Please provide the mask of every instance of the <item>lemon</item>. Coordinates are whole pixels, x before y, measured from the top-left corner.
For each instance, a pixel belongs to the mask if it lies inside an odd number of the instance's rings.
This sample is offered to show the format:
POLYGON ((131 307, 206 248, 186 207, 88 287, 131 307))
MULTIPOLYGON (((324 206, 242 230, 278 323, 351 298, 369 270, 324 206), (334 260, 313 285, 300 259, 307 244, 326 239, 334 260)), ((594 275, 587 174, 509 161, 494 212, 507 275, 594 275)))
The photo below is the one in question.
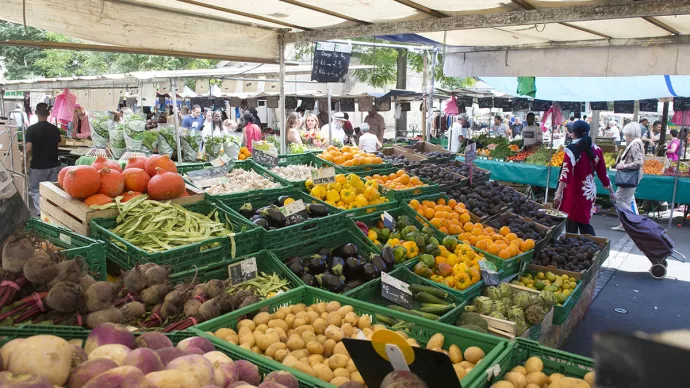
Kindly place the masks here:
POLYGON ((563 274, 565 275, 562 275, 562 278, 565 280, 569 280, 569 276, 567 274, 563 274))
POLYGON ((545 274, 543 272, 539 272, 537 275, 537 276, 539 279, 543 279, 545 278, 545 274))
POLYGON ((571 294, 571 290, 570 289, 566 289, 562 291, 562 294, 566 296, 570 295, 571 294))

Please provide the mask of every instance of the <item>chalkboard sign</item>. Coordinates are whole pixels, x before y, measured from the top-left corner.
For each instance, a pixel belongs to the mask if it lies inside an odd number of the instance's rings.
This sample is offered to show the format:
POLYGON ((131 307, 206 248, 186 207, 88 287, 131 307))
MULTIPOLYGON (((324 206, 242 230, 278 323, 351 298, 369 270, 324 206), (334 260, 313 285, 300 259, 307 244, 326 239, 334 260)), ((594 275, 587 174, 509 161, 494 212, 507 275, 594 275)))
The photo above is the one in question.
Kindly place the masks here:
POLYGON ((393 277, 382 271, 381 276, 381 291, 383 297, 397 304, 409 309, 412 308, 411 300, 412 294, 409 290, 409 285, 396 278, 393 277))
POLYGON ((341 99, 339 100, 340 104, 340 111, 343 112, 354 112, 355 110, 355 100, 352 98, 349 98, 345 99, 341 99))
POLYGON ((277 166, 278 162, 278 156, 269 153, 255 148, 253 148, 252 153, 252 157, 253 161, 261 165, 269 167, 273 167, 277 166))
POLYGON ((627 100, 625 101, 615 101, 614 104, 614 113, 625 113, 630 114, 634 113, 634 101, 632 100, 627 100))
POLYGON ((657 112, 658 110, 658 100, 656 99, 647 99, 645 100, 640 100, 639 103, 640 107, 639 109, 640 111, 649 112, 657 112))
POLYGON ((375 99, 376 109, 377 111, 382 112, 390 111, 391 109, 391 97, 383 97, 381 98, 377 98, 375 99))
POLYGON ((473 99, 474 98, 465 96, 466 97, 461 97, 457 99, 457 103, 458 107, 471 107, 473 104, 473 99))
POLYGON ((343 44, 330 42, 317 42, 313 59, 313 66, 311 80, 321 82, 335 82, 337 83, 344 82, 344 79, 348 72, 352 46, 347 44, 343 44))
POLYGON ((531 110, 534 111, 548 111, 552 105, 552 101, 540 100, 535 99, 532 103, 531 110))
POLYGON ((402 102, 398 103, 401 107, 401 111, 404 112, 409 112, 411 109, 411 104, 408 102, 402 102))
POLYGON ((530 104, 530 100, 525 98, 516 98, 512 100, 512 110, 515 111, 520 111, 529 110, 530 104))
POLYGON ((479 108, 493 108, 493 98, 489 97, 487 98, 478 98, 478 104, 479 108))
POLYGON ((493 105, 494 103, 494 108, 500 108, 504 110, 505 111, 511 111, 512 109, 513 103, 512 105, 512 100, 507 98, 494 98, 493 105))
POLYGON ((683 111, 690 110, 690 98, 684 97, 674 97, 673 104, 673 110, 676 111, 683 111))
POLYGON ((608 110, 608 102, 606 101, 598 101, 596 102, 590 102, 590 109, 593 110, 608 110))
POLYGON ((258 270, 257 268, 256 257, 252 257, 233 264, 228 265, 229 278, 230 282, 234 285, 242 283, 253 279, 257 277, 258 270))
POLYGON ((582 103, 580 102, 560 102, 561 109, 562 111, 577 112, 581 112, 582 110, 582 103))
POLYGON ((315 101, 317 101, 313 98, 303 98, 301 99, 301 103, 300 105, 306 109, 304 110, 314 110, 315 106, 315 101))
POLYGON ((285 109, 296 109, 297 107, 298 100, 297 97, 291 96, 286 96, 285 99, 285 109))

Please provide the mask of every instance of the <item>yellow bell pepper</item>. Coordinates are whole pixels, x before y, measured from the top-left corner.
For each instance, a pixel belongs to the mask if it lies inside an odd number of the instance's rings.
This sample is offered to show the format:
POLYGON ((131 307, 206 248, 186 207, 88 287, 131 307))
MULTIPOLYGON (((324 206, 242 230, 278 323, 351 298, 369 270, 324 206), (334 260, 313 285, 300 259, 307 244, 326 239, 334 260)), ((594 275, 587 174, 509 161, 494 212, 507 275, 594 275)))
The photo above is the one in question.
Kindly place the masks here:
POLYGON ((323 185, 319 185, 317 186, 316 186, 310 191, 310 195, 317 198, 322 200, 326 198, 326 189, 323 185))
POLYGON ((378 240, 377 239, 378 235, 375 231, 370 229, 368 232, 368 238, 372 241, 378 240))
POLYGON ((339 193, 342 189, 342 185, 341 184, 336 182, 332 182, 327 185, 328 190, 334 190, 339 193))
POLYGON ((470 276, 463 272, 456 275, 454 275, 455 283, 455 288, 461 290, 467 289, 471 284, 471 281, 470 276))
POLYGON ((406 258, 411 259, 419 255, 419 249, 417 245, 414 241, 407 241, 403 243, 402 242, 402 246, 406 248, 407 252, 406 254, 406 258))
POLYGON ((355 202, 361 207, 365 207, 369 205, 369 203, 365 196, 361 194, 357 194, 355 198, 355 202))
POLYGON ((356 195, 354 191, 347 189, 342 189, 340 193, 340 197, 343 202, 347 205, 351 204, 355 199, 356 195))
POLYGON ((336 191, 335 189, 331 189, 327 191, 326 196, 326 200, 329 201, 336 202, 340 201, 340 196, 339 191, 336 191))
POLYGON ((393 248, 399 245, 400 245, 400 240, 396 238, 392 238, 394 239, 389 239, 386 244, 393 248))
POLYGON ((449 287, 453 288, 456 284, 456 279, 452 276, 448 276, 443 279, 442 283, 449 287))

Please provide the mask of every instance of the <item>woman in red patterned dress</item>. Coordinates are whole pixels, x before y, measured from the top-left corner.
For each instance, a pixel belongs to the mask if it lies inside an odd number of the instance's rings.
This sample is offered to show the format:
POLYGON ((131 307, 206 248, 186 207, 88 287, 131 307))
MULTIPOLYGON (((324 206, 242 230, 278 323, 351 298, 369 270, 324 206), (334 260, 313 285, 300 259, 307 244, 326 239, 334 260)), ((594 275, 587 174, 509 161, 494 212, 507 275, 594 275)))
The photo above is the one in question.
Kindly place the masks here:
POLYGON ((596 185, 594 177, 595 172, 605 187, 609 192, 613 201, 615 198, 607 172, 602 151, 599 147, 593 144, 589 135, 590 127, 585 121, 579 120, 573 124, 573 133, 575 140, 566 148, 554 202, 555 207, 568 214, 566 222, 566 232, 571 233, 576 233, 595 235, 594 229, 590 224, 592 210, 596 197, 596 185))

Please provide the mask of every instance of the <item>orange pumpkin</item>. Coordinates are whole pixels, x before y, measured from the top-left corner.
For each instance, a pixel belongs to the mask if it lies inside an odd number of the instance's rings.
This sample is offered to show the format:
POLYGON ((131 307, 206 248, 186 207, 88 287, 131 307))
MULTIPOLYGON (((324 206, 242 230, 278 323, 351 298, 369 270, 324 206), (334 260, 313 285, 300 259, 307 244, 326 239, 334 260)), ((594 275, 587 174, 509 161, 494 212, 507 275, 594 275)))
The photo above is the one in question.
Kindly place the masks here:
POLYGON ((132 168, 138 168, 144 170, 145 168, 146 158, 140 157, 131 157, 133 158, 129 158, 127 165, 125 166, 125 170, 132 168))
POLYGON ((148 173, 150 177, 155 177, 153 176, 157 174, 156 169, 160 167, 162 169, 170 172, 177 173, 177 168, 173 161, 166 155, 153 155, 146 160, 144 169, 148 173))
POLYGON ((101 182, 98 193, 106 195, 113 198, 121 194, 124 188, 124 180, 121 173, 119 171, 105 167, 99 171, 101 182))
POLYGON ((71 167, 64 177, 63 187, 67 194, 74 198, 83 199, 88 197, 96 193, 101 185, 101 179, 97 170, 90 166, 82 166, 84 165, 71 167))
POLYGON ((97 193, 85 199, 84 202, 87 206, 100 205, 104 205, 113 202, 113 198, 103 194, 97 193))
POLYGON ((100 171, 102 168, 107 167, 113 170, 116 170, 120 172, 122 171, 122 169, 119 163, 113 160, 107 159, 101 156, 100 156, 96 158, 96 160, 91 164, 91 168, 92 167, 98 171, 100 171))
POLYGON ((180 175, 176 173, 167 171, 165 169, 158 167, 157 172, 149 181, 147 187, 147 192, 150 198, 156 200, 166 200, 178 198, 185 192, 185 185, 184 181, 180 175))
POLYGON ((186 189, 183 192, 178 198, 181 198, 190 196, 186 189))
POLYGON ((125 193, 124 193, 122 197, 121 202, 124 203, 130 200, 135 197, 142 195, 143 195, 141 192, 129 191, 125 193))
POLYGON ((150 178, 146 171, 140 168, 126 168, 122 174, 124 181, 124 190, 129 191, 142 192, 142 193, 146 191, 148 182, 149 182, 150 178))
POLYGON ((65 174, 69 171, 71 167, 66 167, 61 169, 58 175, 58 185, 61 187, 63 187, 65 174))

